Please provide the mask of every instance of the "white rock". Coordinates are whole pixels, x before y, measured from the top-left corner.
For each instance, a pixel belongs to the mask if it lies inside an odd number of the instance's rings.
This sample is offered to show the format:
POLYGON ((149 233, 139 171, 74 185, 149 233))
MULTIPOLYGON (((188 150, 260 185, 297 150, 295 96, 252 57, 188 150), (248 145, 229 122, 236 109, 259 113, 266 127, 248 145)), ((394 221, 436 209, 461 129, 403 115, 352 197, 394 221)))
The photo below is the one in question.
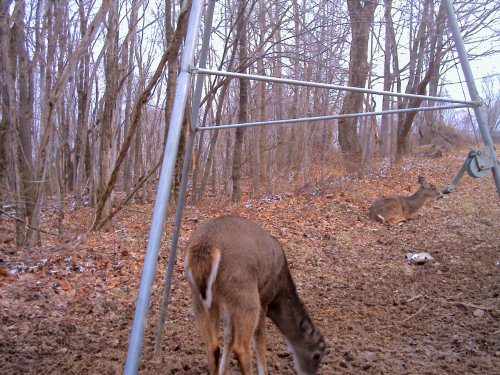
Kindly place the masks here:
POLYGON ((411 263, 416 264, 423 264, 434 260, 434 259, 429 253, 425 252, 420 252, 422 253, 409 253, 405 254, 405 258, 411 263))

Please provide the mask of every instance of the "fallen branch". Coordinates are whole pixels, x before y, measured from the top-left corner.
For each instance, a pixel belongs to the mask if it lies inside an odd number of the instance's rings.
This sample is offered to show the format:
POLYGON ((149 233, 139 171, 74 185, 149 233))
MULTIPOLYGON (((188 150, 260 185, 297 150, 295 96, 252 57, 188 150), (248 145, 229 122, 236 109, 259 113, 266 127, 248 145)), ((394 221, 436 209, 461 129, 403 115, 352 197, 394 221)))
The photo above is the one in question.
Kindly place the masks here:
POLYGON ((481 306, 467 303, 454 301, 450 301, 442 300, 442 302, 443 302, 457 306, 462 307, 474 309, 478 309, 488 311, 496 311, 496 309, 492 307, 481 306))
POLYGON ((405 323, 411 319, 412 318, 419 314, 425 309, 426 305, 424 304, 417 312, 411 315, 404 319, 401 323, 405 323))
POLYGON ((405 303, 408 303, 413 302, 419 299, 424 295, 420 294, 418 295, 417 295, 413 297, 412 297, 405 301, 405 303))
POLYGON ((65 360, 68 356, 70 352, 70 350, 67 350, 66 354, 60 359, 56 362, 50 366, 49 367, 49 368, 37 374, 38 375, 40 375, 44 373, 48 373, 57 366, 65 360))
POLYGON ((5 215, 10 218, 18 222, 20 222, 24 224, 28 228, 32 230, 46 234, 57 237, 59 235, 56 233, 52 233, 39 228, 35 227, 31 225, 25 220, 10 214, 7 212, 1 209, 0 208, 0 213, 5 215))

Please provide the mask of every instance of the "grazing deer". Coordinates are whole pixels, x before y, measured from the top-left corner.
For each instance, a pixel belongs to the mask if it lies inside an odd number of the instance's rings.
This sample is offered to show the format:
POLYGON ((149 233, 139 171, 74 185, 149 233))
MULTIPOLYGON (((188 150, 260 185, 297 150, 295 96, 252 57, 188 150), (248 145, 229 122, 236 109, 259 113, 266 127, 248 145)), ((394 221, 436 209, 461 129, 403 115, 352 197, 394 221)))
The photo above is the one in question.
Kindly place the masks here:
POLYGON ((434 185, 427 183, 423 177, 419 177, 418 181, 421 186, 413 195, 406 197, 407 196, 395 195, 376 199, 369 208, 369 217, 374 220, 384 223, 391 224, 397 224, 399 223, 415 217, 418 210, 424 205, 426 201, 441 198, 442 194, 434 185))
POLYGON ((257 357, 257 363, 259 375, 267 374, 265 336, 265 317, 269 316, 285 337, 294 359, 297 374, 315 374, 326 346, 322 334, 314 323, 298 295, 288 267, 285 255, 278 241, 256 224, 246 219, 236 216, 222 216, 202 222, 193 232, 188 242, 185 257, 185 272, 192 291, 192 297, 196 319, 206 345, 210 374, 226 374, 231 353, 235 352, 243 375, 252 374, 251 359, 251 346, 252 338, 257 357), (224 346, 221 357, 218 342, 219 313, 221 313, 224 327, 224 346))

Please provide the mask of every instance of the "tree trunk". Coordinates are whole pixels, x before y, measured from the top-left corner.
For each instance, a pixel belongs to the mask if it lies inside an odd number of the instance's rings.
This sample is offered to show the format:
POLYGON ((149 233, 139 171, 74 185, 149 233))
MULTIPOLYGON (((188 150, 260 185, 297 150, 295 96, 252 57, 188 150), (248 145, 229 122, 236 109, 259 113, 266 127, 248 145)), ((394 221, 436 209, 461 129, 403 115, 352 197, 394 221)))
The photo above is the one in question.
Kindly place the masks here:
MULTIPOLYGON (((262 183, 266 177, 265 172, 265 137, 266 127, 259 126, 253 129, 254 138, 253 169, 253 190, 254 194, 258 194, 262 183)), ((264 42, 266 38, 265 12, 266 10, 264 0, 259 0, 258 15, 258 22, 260 30, 259 39, 259 48, 257 52, 257 74, 263 76, 265 75, 264 61, 264 42)), ((257 117, 260 121, 264 121, 265 117, 265 99, 266 83, 262 81, 257 84, 256 96, 257 112, 257 117)))
POLYGON ((10 31, 11 37, 11 44, 10 48, 12 65, 10 69, 11 79, 7 78, 12 84, 16 81, 19 94, 17 103, 13 85, 9 91, 8 97, 12 99, 11 105, 15 106, 14 110, 16 114, 11 111, 10 116, 15 130, 12 134, 17 134, 13 140, 16 144, 14 148, 16 161, 16 185, 17 193, 16 216, 25 222, 23 226, 18 220, 16 227, 17 247, 24 246, 31 233, 35 233, 38 241, 40 232, 32 232, 33 226, 38 225, 31 220, 34 207, 35 193, 33 170, 32 144, 31 139, 33 112, 33 103, 31 99, 32 85, 31 81, 30 66, 26 49, 26 39, 24 18, 25 14, 25 1, 17 1, 12 14, 13 25, 10 31))
POLYGON ((10 111, 13 107, 12 102, 12 97, 14 85, 11 79, 10 68, 9 35, 9 0, 0 0, 0 50, 5 52, 0 54, 0 96, 2 99, 0 110, 1 115, 0 126, 0 186, 7 186, 7 172, 8 168, 7 149, 7 138, 12 121, 10 111))
MULTIPOLYGON (((351 27, 351 32, 352 38, 350 51, 349 72, 348 85, 355 87, 364 87, 366 83, 369 68, 367 59, 369 31, 372 23, 377 2, 369 1, 347 0, 351 27)), ((343 118, 338 121, 338 136, 346 167, 349 174, 360 170, 362 152, 358 136, 357 126, 358 118, 343 118)), ((340 114, 354 113, 359 112, 363 109, 363 93, 353 92, 346 92, 340 114)))
MULTIPOLYGON (((127 135, 130 125, 130 117, 132 109, 133 99, 133 95, 136 91, 134 88, 134 63, 137 35, 138 9, 137 0, 133 0, 131 4, 131 9, 129 25, 129 34, 130 36, 122 48, 126 51, 124 54, 126 58, 124 62, 125 68, 125 73, 127 77, 126 82, 126 89, 125 106, 123 132, 127 135)), ((124 191, 128 194, 133 183, 132 176, 132 166, 131 155, 127 155, 124 161, 123 175, 124 187, 124 191)), ((133 178, 137 178, 142 174, 135 171, 133 178)))
MULTIPOLYGON (((384 12, 385 28, 384 62, 383 83, 383 91, 390 91, 393 78, 391 72, 391 59, 392 37, 391 39, 392 18, 391 14, 392 8, 392 0, 384 0, 385 6, 384 12)), ((380 145, 379 152, 379 157, 386 157, 390 151, 390 135, 389 126, 390 114, 383 114, 381 118, 380 145)), ((389 110, 391 97, 385 94, 382 99, 382 110, 385 111, 389 110)))
MULTIPOLYGON (((242 152, 244 133, 244 128, 239 126, 236 130, 235 141, 233 154, 232 173, 231 177, 233 186, 231 200, 234 202, 238 202, 241 198, 241 178, 242 152)), ((239 65, 244 67, 240 72, 244 74, 247 72, 246 64, 247 58, 247 47, 246 24, 246 0, 239 0, 238 12, 237 33, 239 48, 239 56, 240 60, 239 65)), ((248 80, 243 78, 239 80, 239 109, 238 122, 243 123, 247 122, 248 88, 248 80)))
MULTIPOLYGON (((102 216, 109 216, 111 212, 112 201, 110 196, 104 194, 106 184, 111 175, 113 127, 119 82, 118 51, 118 1, 114 0, 109 9, 106 42, 105 69, 106 88, 104 94, 104 108, 102 116, 100 134, 100 150, 99 177, 97 190, 98 202, 98 206, 102 206, 102 211, 96 211, 96 221, 99 222, 102 216)), ((109 221, 105 227, 106 232, 111 230, 111 224, 109 221)))
MULTIPOLYGON (((446 49, 442 44, 442 35, 444 32, 445 11, 443 2, 441 3, 438 14, 434 22, 430 23, 430 15, 434 10, 431 5, 432 0, 426 0, 424 6, 423 14, 415 40, 412 48, 413 58, 416 62, 412 64, 414 71, 410 71, 408 87, 405 92, 421 95, 426 95, 427 86, 438 68, 446 49), (424 66, 427 61, 427 67, 424 66)), ((400 114, 398 117, 398 123, 395 162, 400 162, 405 154, 409 153, 409 137, 413 122, 418 111, 400 114)), ((424 100, 420 98, 410 98, 403 103, 399 103, 399 108, 418 108, 424 100)))
POLYGON ((19 248, 24 244, 26 235, 23 226, 23 217, 18 215, 24 210, 24 206, 20 205, 21 201, 19 185, 20 178, 18 157, 14 157, 14 163, 8 163, 7 158, 9 154, 13 154, 17 156, 17 142, 13 136, 16 132, 17 116, 17 107, 15 104, 15 70, 13 64, 14 58, 10 44, 11 34, 9 26, 10 19, 9 14, 9 0, 0 0, 0 50, 4 52, 0 54, 0 77, 2 104, 1 110, 0 133, 0 155, 1 169, 0 169, 2 181, 7 178, 11 180, 9 185, 14 186, 16 191, 16 210, 18 217, 15 224, 16 228, 16 243, 19 248), (9 164, 13 164, 15 174, 8 171, 9 164), (14 152, 10 151, 14 148, 14 152))
MULTIPOLYGON (((89 53, 85 52, 78 63, 76 78, 77 102, 77 122, 75 142, 73 156, 75 172, 73 176, 75 193, 76 206, 80 206, 82 202, 82 193, 87 182, 89 172, 85 167, 85 152, 87 144, 88 110, 87 104, 91 90, 89 77, 90 73, 90 58, 89 53)), ((81 38, 87 32, 87 13, 81 1, 78 8, 80 28, 80 32, 81 38)))

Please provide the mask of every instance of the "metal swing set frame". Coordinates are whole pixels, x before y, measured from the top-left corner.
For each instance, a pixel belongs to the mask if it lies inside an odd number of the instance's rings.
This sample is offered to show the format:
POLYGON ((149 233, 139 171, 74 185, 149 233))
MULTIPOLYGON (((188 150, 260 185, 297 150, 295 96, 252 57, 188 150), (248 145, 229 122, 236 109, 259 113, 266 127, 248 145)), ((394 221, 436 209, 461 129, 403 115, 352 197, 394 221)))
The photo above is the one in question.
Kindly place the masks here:
POLYGON ((132 375, 138 372, 140 358, 154 277, 155 273, 174 171, 184 115, 192 76, 196 76, 190 111, 192 121, 186 146, 178 199, 174 220, 174 226, 170 246, 170 251, 155 345, 156 350, 160 349, 172 281, 183 212, 191 160, 190 155, 193 149, 196 133, 200 131, 278 124, 298 124, 308 121, 331 120, 346 117, 360 117, 416 111, 426 111, 469 107, 473 108, 484 144, 482 148, 471 151, 445 191, 451 193, 466 170, 473 177, 483 177, 491 172, 500 198, 500 166, 497 159, 493 142, 472 73, 454 9, 451 0, 444 0, 448 19, 448 26, 451 30, 467 85, 471 101, 421 95, 398 93, 312 82, 253 75, 207 69, 206 64, 215 4, 216 0, 207 0, 201 49, 198 68, 194 66, 194 56, 197 44, 198 33, 206 0, 192 0, 188 27, 184 45, 174 102, 160 176, 157 195, 143 267, 128 350, 123 374, 132 375), (436 106, 363 113, 359 113, 235 124, 206 127, 197 127, 197 122, 204 78, 208 75, 215 75, 253 80, 338 90, 351 91, 396 97, 418 98, 447 104, 436 106))

